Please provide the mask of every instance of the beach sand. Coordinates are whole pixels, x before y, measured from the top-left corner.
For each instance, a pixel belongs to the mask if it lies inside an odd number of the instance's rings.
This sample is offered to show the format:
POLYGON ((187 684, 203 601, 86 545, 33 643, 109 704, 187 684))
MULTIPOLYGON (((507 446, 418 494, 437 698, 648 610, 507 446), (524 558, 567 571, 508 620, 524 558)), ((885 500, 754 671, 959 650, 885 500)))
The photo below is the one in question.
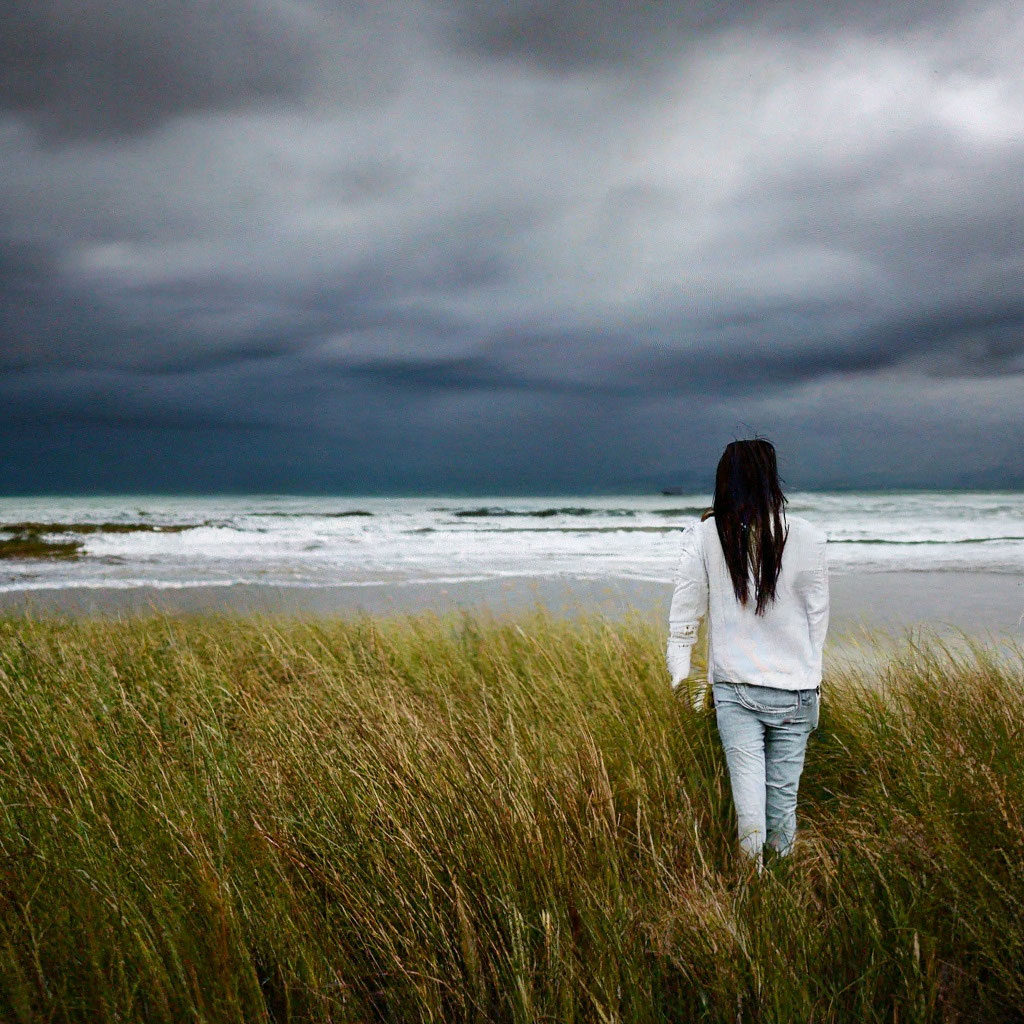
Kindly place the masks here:
MULTIPOLYGON (((667 619, 672 585, 617 578, 600 579, 518 577, 456 584, 419 583, 305 588, 243 585, 159 589, 150 587, 44 590, 0 594, 0 614, 95 616, 125 616, 150 612, 256 614, 307 616, 393 615, 424 611, 488 610, 501 617, 540 605, 561 616, 595 612, 617 617, 631 611, 658 619, 667 619)), ((985 572, 901 572, 832 573, 832 634, 852 634, 864 629, 899 634, 914 626, 1024 638, 1024 576, 985 572)))

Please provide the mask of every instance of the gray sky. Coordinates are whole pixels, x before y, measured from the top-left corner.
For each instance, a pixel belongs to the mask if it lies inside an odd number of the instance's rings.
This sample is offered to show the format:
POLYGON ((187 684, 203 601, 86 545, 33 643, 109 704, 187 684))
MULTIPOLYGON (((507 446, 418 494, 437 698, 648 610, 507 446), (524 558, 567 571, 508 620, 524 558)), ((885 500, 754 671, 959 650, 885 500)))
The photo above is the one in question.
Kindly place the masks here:
POLYGON ((0 490, 517 491, 642 490, 677 484, 705 489, 724 442, 757 431, 775 439, 791 486, 1024 486, 1024 14, 1018 3, 737 3, 343 0, 6 0, 0 19, 0 490))

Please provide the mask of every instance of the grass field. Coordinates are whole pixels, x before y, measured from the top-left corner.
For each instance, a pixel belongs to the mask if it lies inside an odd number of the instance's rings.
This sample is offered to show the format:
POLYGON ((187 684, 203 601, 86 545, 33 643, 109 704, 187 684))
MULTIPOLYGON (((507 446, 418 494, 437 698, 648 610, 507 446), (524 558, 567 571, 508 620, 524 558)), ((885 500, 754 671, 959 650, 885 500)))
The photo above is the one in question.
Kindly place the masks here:
POLYGON ((695 715, 668 690, 660 623, 557 620, 540 614, 502 623, 478 617, 293 623, 211 617, 117 622, 0 620, 0 1019, 7 1021, 615 1022, 1021 1021, 1024 1004, 1024 697, 1021 666, 983 651, 910 644, 876 667, 827 674, 820 728, 811 741, 802 789, 799 850, 759 878, 735 854, 731 803, 712 715, 695 715))

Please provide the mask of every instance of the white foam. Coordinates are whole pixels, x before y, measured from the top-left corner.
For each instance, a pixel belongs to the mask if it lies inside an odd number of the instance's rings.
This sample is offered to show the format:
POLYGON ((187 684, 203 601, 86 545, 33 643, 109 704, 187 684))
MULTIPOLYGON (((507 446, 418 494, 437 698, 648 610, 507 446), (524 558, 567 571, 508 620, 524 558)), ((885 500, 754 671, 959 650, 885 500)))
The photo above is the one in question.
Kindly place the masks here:
MULTIPOLYGON (((0 591, 106 587, 170 589, 258 584, 295 587, 449 584, 526 576, 625 579, 670 583, 682 528, 697 519, 696 511, 709 502, 707 495, 676 497, 648 496, 448 499, 314 498, 263 496, 220 498, 68 498, 0 499, 0 522, 129 523, 188 527, 182 531, 81 534, 82 556, 74 560, 0 561, 0 591), (359 509, 370 516, 343 516, 359 509), (458 515, 484 509, 490 514, 458 515)), ((929 570, 936 569, 1024 573, 1024 493, 912 493, 908 494, 794 494, 789 509, 820 525, 830 535, 830 559, 837 571, 929 570)))

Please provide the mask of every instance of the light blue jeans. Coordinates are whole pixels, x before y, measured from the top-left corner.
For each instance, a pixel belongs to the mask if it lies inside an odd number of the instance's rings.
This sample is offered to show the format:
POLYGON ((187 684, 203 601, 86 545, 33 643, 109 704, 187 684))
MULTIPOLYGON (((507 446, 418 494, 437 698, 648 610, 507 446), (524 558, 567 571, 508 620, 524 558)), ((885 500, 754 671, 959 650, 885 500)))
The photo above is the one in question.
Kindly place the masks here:
POLYGON ((819 695, 817 689, 795 691, 747 684, 717 682, 712 686, 717 723, 729 770, 742 851, 760 863, 764 843, 783 857, 791 852, 795 838, 797 793, 809 734, 817 728, 819 717, 819 695))

